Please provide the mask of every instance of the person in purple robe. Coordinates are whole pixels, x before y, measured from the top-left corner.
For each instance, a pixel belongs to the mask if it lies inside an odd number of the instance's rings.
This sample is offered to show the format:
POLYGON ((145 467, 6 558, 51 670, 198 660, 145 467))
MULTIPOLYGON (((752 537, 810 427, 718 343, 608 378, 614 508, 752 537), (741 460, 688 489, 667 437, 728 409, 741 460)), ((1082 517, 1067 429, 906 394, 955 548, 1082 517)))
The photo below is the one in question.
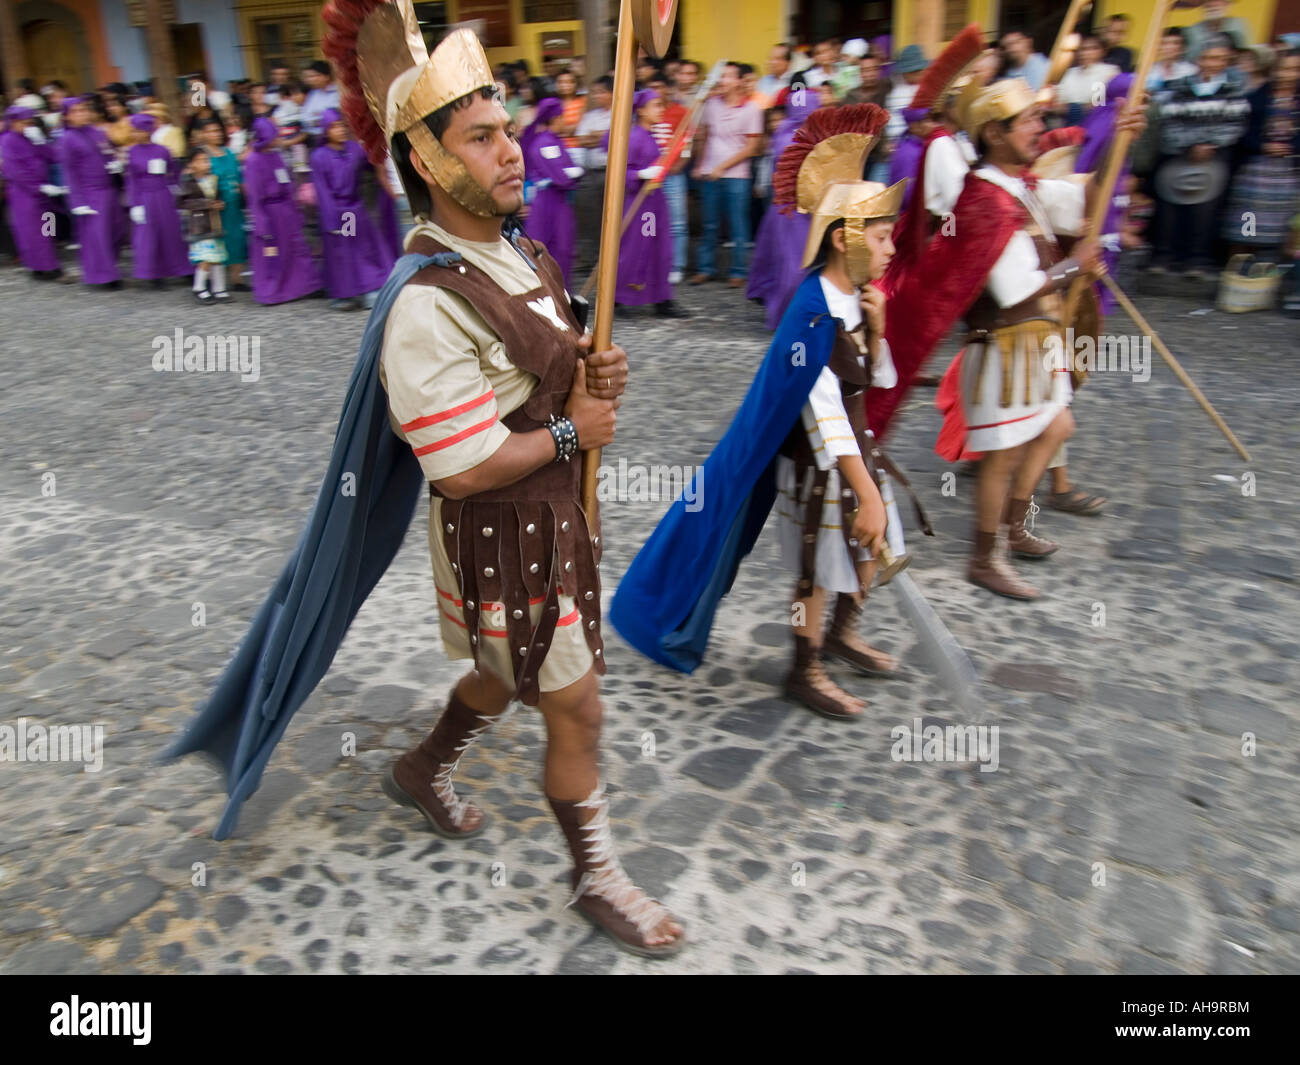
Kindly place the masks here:
MULTIPOLYGON (((798 250, 804 248, 812 218, 793 209, 773 202, 767 209, 756 235, 746 290, 746 298, 764 301, 766 327, 775 331, 805 273, 801 268, 798 250)), ((819 106, 819 98, 813 91, 790 93, 787 104, 786 116, 772 136, 771 145, 774 171, 782 154, 792 141, 798 129, 819 106)))
POLYGON ((253 285, 254 298, 261 304, 276 304, 302 298, 322 289, 322 274, 303 232, 302 218, 294 198, 294 186, 288 165, 278 150, 279 136, 275 125, 269 118, 259 117, 252 124, 253 149, 244 161, 244 182, 247 206, 251 215, 253 227, 248 260, 254 272, 253 285))
POLYGON ((52 197, 63 191, 51 183, 52 151, 48 143, 36 143, 26 132, 35 120, 36 114, 31 108, 15 105, 5 111, 8 128, 0 136, 0 171, 6 184, 9 225, 20 261, 37 280, 54 280, 62 275, 55 246, 53 222, 56 205, 52 197))
POLYGON ((192 276, 187 246, 181 231, 179 212, 173 188, 177 175, 174 159, 167 147, 150 142, 150 138, 157 126, 157 120, 149 114, 135 114, 130 119, 130 126, 134 130, 135 142, 129 150, 125 172, 127 201, 132 224, 133 276, 138 279, 152 281, 155 288, 164 288, 168 278, 192 276))
POLYGON ((121 205, 111 166, 114 161, 114 153, 105 133, 94 124, 94 114, 86 101, 79 97, 70 97, 64 101, 64 129, 59 145, 65 183, 68 189, 68 204, 73 218, 75 239, 78 244, 84 284, 121 289, 121 277, 118 263, 121 205))
POLYGON ((355 310, 360 305, 371 308, 396 259, 364 203, 361 186, 363 174, 372 168, 367 155, 358 143, 350 139, 347 126, 338 110, 326 109, 319 118, 325 141, 310 154, 310 165, 317 198, 323 247, 323 272, 331 310, 355 310))
POLYGON ((562 121, 564 105, 560 99, 552 97, 543 100, 537 105, 535 117, 520 138, 526 177, 532 192, 525 228, 528 236, 544 245, 560 267, 567 286, 571 274, 576 237, 575 214, 569 198, 585 171, 575 162, 555 130, 562 121))
MULTIPOLYGON (((1085 134, 1074 168, 1076 173, 1091 173, 1104 165, 1107 151, 1112 141, 1116 120, 1123 109, 1135 75, 1121 73, 1106 84, 1106 103, 1088 112, 1081 124, 1085 134)), ((1101 232, 1102 258, 1112 277, 1120 255, 1120 227, 1127 196, 1123 193, 1131 162, 1126 158, 1120 169, 1111 202, 1107 210, 1101 232)), ((1105 316, 1113 313, 1116 303, 1110 289, 1098 282, 1096 288, 1101 311, 1105 316)))
POLYGON ((918 178, 930 133, 937 127, 928 107, 906 107, 901 109, 902 115, 908 124, 906 133, 899 141, 890 159, 889 182, 891 186, 901 180, 909 179, 904 191, 902 210, 906 210, 918 178))
MULTIPOLYGON (((673 288, 669 281, 673 255, 671 219, 666 195, 661 186, 646 197, 621 238, 615 299, 616 304, 632 306, 654 304, 658 317, 687 318, 690 313, 673 302, 673 288)), ((663 105, 657 93, 645 88, 635 94, 633 105, 636 122, 630 133, 627 161, 624 212, 628 210, 645 181, 662 180, 663 168, 657 165, 660 152, 651 128, 663 117, 663 105)), ((602 142, 607 148, 609 136, 606 132, 602 142)))
POLYGON ((374 215, 381 239, 385 247, 391 252, 394 262, 404 253, 404 236, 398 203, 402 195, 400 181, 389 159, 386 167, 375 171, 378 182, 374 211, 374 215))

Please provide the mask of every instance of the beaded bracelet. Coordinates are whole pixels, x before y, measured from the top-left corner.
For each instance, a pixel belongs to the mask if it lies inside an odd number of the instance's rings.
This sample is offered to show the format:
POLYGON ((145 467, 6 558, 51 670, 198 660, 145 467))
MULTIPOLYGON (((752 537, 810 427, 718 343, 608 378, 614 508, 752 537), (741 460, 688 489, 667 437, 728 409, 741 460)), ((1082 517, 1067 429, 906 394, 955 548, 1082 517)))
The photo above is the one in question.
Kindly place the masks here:
POLYGON ((571 420, 566 417, 556 418, 553 414, 547 426, 553 437, 556 448, 556 461, 570 461, 573 455, 577 453, 579 449, 577 431, 571 420))

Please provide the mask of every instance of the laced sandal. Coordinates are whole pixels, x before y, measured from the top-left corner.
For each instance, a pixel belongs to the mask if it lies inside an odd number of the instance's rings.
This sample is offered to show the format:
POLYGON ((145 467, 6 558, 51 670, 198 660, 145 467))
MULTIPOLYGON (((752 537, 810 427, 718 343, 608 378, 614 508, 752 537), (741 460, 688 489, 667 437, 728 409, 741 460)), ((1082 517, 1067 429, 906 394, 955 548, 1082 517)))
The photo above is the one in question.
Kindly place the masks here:
POLYGON ((1036 536, 1026 529, 1026 519, 1038 510, 1032 500, 1009 498, 1003 513, 1003 524, 1007 526, 1007 545, 1009 550, 1018 557, 1033 560, 1039 560, 1056 553, 1059 545, 1047 539, 1036 536))
POLYGON ((1003 597, 1025 601, 1036 599, 1039 595, 1037 589, 1022 579, 1002 556, 998 543, 998 535, 994 533, 976 532, 976 549, 968 565, 967 578, 970 582, 987 589, 1003 597))
POLYGON ((677 954, 686 943, 686 933, 668 909, 636 887, 615 856, 608 816, 608 803, 601 783, 586 800, 560 800, 547 798, 569 845, 575 864, 572 896, 567 904, 610 937, 621 950, 646 958, 661 958, 677 954), (670 923, 676 924, 680 930, 667 943, 649 944, 650 936, 670 923))
POLYGON ((795 636, 796 649, 795 662, 785 680, 783 691, 786 697, 807 707, 820 715, 831 719, 842 720, 859 718, 866 709, 866 703, 851 696, 837 685, 825 671, 821 658, 821 648, 812 644, 808 637, 795 636))
POLYGON ((898 660, 887 653, 873 648, 864 641, 858 632, 858 624, 863 612, 863 605, 857 602, 852 595, 839 592, 832 624, 823 645, 822 652, 824 656, 837 659, 849 665, 861 674, 869 676, 890 676, 896 673, 899 667, 898 660))
POLYGON ((1092 516, 1100 514, 1107 501, 1106 497, 1098 495, 1091 495, 1075 486, 1064 492, 1052 492, 1047 495, 1047 506, 1058 511, 1083 516, 1092 516))
POLYGON ((485 717, 461 701, 453 690, 446 709, 433 732, 416 748, 398 758, 383 780, 384 791, 399 805, 413 806, 420 811, 436 833, 447 839, 467 839, 478 835, 488 826, 489 820, 478 807, 458 796, 452 784, 452 778, 467 750, 497 723, 500 717, 485 717))

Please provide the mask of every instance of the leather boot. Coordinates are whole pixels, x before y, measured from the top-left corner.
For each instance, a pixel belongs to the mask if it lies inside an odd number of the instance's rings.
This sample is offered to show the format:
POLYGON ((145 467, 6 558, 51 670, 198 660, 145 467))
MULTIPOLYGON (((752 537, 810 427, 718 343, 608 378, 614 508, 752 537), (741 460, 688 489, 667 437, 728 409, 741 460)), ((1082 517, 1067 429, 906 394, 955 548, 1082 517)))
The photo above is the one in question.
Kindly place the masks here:
POLYGON ((1034 535, 1026 530, 1025 523, 1031 500, 1008 498, 1004 511, 1002 521, 1008 528, 1007 537, 1009 550, 1019 557, 1036 560, 1049 556, 1058 550, 1058 544, 1034 535))
POLYGON ((863 605, 858 603, 851 594, 838 593, 832 623, 823 644, 823 655, 843 661, 864 675, 889 676, 897 671, 898 663, 892 656, 870 647, 859 634, 858 625, 863 612, 863 605))
POLYGON ((834 719, 847 719, 860 717, 861 713, 850 710, 850 696, 836 685, 825 672, 822 662, 822 648, 812 643, 811 638, 795 635, 795 661, 785 681, 783 690, 786 697, 802 704, 820 715, 834 719))
POLYGON ((608 803, 602 783, 584 800, 559 800, 548 796, 548 801, 568 843, 575 865, 572 875, 573 895, 567 906, 575 906, 586 919, 609 935, 621 949, 645 957, 663 957, 676 954, 685 943, 685 932, 666 943, 649 945, 646 938, 672 916, 668 910, 634 885, 615 856, 608 817, 608 803))
POLYGON ((1004 597, 1020 600, 1035 600, 1039 594, 1037 590, 1019 577, 999 552, 998 534, 977 531, 975 550, 968 565, 967 580, 1004 597))
POLYGON ((415 806, 425 817, 435 832, 446 838, 461 839, 478 835, 487 826, 487 819, 477 808, 456 795, 451 780, 464 754, 473 743, 493 727, 499 717, 485 717, 462 701, 453 689, 446 708, 435 728, 418 747, 400 756, 383 781, 384 791, 399 804, 415 806), (479 823, 468 831, 462 828, 472 812, 479 815, 479 823))

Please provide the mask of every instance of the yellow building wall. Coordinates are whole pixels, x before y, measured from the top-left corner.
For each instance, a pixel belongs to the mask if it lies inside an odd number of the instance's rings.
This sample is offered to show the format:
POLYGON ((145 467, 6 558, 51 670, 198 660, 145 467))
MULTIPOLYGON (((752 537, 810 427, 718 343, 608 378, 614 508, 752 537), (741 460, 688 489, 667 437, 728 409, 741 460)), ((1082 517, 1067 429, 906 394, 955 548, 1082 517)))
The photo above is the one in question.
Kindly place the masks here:
MULTIPOLYGON (((1140 47, 1155 9, 1156 0, 1098 0, 1098 15, 1094 17, 1094 26, 1100 25, 1103 19, 1113 14, 1127 14, 1133 21, 1126 44, 1133 49, 1140 47)), ((1250 27, 1252 43, 1267 43, 1272 30, 1278 0, 1235 0, 1229 7, 1227 16, 1243 19, 1250 27)), ((1200 8, 1176 9, 1167 21, 1168 26, 1183 27, 1202 21, 1204 14, 1200 8)))
POLYGON ((706 74, 719 59, 725 58, 754 65, 761 74, 766 73, 766 61, 774 44, 786 40, 788 27, 784 24, 782 0, 744 0, 736 4, 711 0, 682 0, 679 7, 679 35, 682 57, 700 63, 706 74))
MULTIPOLYGON (((1098 0, 1094 25, 1099 25, 1102 19, 1116 13, 1127 14, 1133 21, 1128 41, 1129 47, 1139 47, 1155 8, 1156 0, 1098 0)), ((1234 0, 1228 14, 1245 20, 1251 29, 1253 43, 1266 42, 1271 32, 1278 0, 1234 0)), ((914 23, 916 0, 893 0, 893 35, 895 52, 916 39, 914 23)), ((968 21, 979 22, 991 35, 997 28, 998 0, 968 0, 968 21)), ((1203 18, 1203 12, 1198 8, 1176 10, 1166 24, 1180 27, 1196 23, 1203 18)))

